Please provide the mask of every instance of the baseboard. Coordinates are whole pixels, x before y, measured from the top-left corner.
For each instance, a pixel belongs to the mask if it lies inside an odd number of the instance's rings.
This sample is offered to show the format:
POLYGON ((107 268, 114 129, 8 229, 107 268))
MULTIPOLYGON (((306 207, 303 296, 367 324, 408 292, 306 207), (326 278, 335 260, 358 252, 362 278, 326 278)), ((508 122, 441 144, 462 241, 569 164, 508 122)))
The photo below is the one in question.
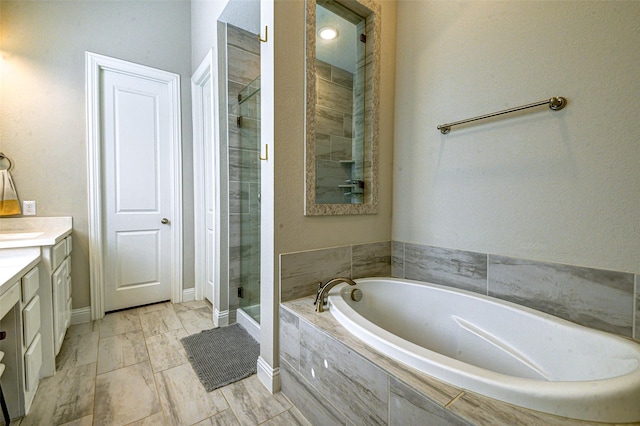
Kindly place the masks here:
POLYGON ((191 288, 189 289, 183 289, 182 294, 182 302, 186 302, 195 300, 195 288, 191 288))
POLYGON ((230 322, 229 317, 229 311, 227 310, 223 311, 219 311, 216 309, 214 309, 213 321, 215 327, 223 327, 228 326, 230 322))
POLYGON ((72 310, 70 322, 71 325, 74 325, 91 322, 91 307, 83 307, 85 308, 74 309, 72 310))
POLYGON ((257 374, 259 379, 262 383, 267 389, 270 393, 275 394, 281 390, 281 384, 279 367, 274 369, 260 356, 257 362, 257 374))

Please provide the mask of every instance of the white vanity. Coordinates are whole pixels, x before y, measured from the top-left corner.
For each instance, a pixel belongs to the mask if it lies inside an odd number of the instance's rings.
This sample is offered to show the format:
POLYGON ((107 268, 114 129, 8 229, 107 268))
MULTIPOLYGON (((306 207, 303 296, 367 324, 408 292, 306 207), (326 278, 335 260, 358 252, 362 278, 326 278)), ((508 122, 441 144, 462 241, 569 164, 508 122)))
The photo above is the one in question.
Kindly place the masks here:
POLYGON ((6 368, 0 379, 11 417, 15 418, 28 414, 40 379, 55 374, 55 358, 59 351, 71 318, 71 243, 72 217, 59 217, 53 218, 37 217, 33 218, 22 218, 0 219, 0 331, 6 331, 8 337, 0 342, 0 351, 4 353, 2 362, 6 368))

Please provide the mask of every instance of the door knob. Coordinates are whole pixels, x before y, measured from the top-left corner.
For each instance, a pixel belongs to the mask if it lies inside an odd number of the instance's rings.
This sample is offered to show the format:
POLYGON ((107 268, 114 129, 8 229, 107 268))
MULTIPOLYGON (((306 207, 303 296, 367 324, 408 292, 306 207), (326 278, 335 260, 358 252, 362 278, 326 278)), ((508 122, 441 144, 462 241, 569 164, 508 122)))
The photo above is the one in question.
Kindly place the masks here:
POLYGON ((169 219, 165 218, 164 217, 161 221, 162 224, 168 224, 170 223, 169 219))

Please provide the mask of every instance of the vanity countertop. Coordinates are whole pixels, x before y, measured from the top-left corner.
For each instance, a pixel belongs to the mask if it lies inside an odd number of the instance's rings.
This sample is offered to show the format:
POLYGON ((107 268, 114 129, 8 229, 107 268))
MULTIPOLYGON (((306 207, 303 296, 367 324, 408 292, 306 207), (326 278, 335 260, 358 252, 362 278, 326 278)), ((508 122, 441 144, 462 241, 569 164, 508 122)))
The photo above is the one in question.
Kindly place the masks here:
POLYGON ((40 217, 26 218, 22 217, 20 218, 6 218, 0 219, 0 249, 10 248, 47 246, 54 245, 70 234, 72 231, 72 217, 40 217))
POLYGON ((40 262, 41 254, 40 248, 36 247, 24 247, 26 248, 4 249, 0 249, 0 296, 6 292, 14 281, 19 278, 40 262))

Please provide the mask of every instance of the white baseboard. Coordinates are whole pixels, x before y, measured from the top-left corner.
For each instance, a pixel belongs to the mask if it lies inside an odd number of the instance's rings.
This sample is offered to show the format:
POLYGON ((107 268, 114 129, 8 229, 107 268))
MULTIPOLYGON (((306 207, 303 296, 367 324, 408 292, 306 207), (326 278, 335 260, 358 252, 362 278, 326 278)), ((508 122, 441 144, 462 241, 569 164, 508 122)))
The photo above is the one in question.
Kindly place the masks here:
POLYGON ((270 393, 274 394, 280 391, 281 389, 280 373, 279 368, 273 368, 260 356, 257 362, 257 374, 259 379, 262 383, 267 389, 270 393))
POLYGON ((183 289, 182 294, 182 302, 192 301, 195 300, 195 288, 191 288, 189 289, 183 289))
POLYGON ((91 307, 84 307, 86 308, 72 309, 70 324, 74 325, 91 322, 91 307))
POLYGON ((216 310, 218 309, 214 309, 214 313, 213 317, 214 327, 225 327, 229 325, 229 310, 221 311, 216 310))

